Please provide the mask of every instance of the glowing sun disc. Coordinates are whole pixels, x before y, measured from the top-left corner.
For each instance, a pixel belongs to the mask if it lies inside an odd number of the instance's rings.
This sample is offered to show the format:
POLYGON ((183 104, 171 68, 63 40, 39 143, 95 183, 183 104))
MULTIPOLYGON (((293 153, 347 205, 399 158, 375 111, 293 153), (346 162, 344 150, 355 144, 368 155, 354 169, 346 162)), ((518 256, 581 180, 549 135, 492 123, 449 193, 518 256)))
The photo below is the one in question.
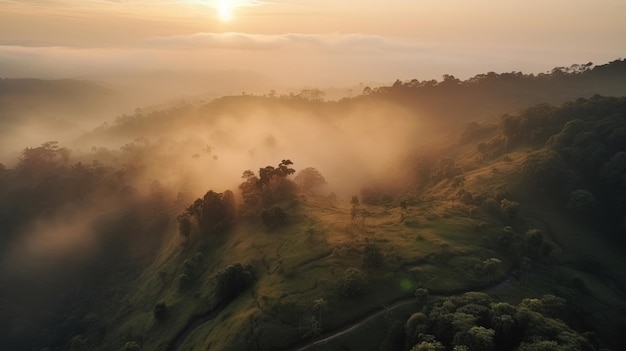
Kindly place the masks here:
POLYGON ((234 8, 232 1, 219 1, 217 4, 217 10, 218 16, 220 20, 226 22, 232 20, 233 16, 234 8))

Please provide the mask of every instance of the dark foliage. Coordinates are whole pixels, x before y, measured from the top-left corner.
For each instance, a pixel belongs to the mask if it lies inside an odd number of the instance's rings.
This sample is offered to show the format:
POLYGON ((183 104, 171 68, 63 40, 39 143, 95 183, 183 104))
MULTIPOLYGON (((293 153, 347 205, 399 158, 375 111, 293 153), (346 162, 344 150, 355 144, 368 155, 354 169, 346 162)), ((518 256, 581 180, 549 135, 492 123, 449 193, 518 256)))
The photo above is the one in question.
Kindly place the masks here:
POLYGON ((261 218, 263 223, 268 229, 272 229, 282 225, 286 224, 288 220, 288 215, 280 206, 276 205, 272 205, 269 209, 265 209, 261 211, 261 218))
POLYGON ((220 302, 228 302, 234 299, 238 296, 254 282, 255 278, 254 272, 251 266, 245 266, 240 263, 230 265, 219 271, 216 276, 216 296, 220 302))
POLYGON ((160 302, 156 304, 155 305, 153 309, 153 314, 156 320, 164 320, 167 316, 168 309, 166 304, 164 302, 160 302))
POLYGON ((220 194, 210 190, 202 198, 197 200, 185 210, 185 212, 178 217, 179 229, 180 234, 185 237, 189 237, 192 231, 193 223, 197 224, 200 233, 205 234, 219 233, 230 228, 236 219, 236 206, 233 193, 230 190, 220 194))
POLYGON ((24 149, 14 169, 0 167, 0 254, 6 259, 7 249, 14 241, 24 239, 25 230, 35 223, 42 223, 40 230, 62 230, 68 234, 76 235, 76 241, 92 241, 97 243, 86 256, 79 245, 68 252, 53 253, 50 258, 28 258, 33 263, 43 259, 47 264, 36 263, 16 275, 11 273, 10 264, 0 272, 0 286, 12 288, 0 290, 0 300, 4 301, 3 317, 0 321, 0 338, 7 349, 38 349, 46 347, 60 349, 72 337, 99 323, 99 321, 85 318, 99 308, 101 302, 126 288, 125 282, 134 279, 160 246, 162 237, 169 229, 171 198, 154 186, 148 194, 135 191, 135 178, 142 165, 134 151, 109 151, 108 158, 96 156, 96 152, 76 155, 56 142, 45 142, 41 146, 24 149), (23 326, 16 329, 10 325, 20 320, 23 326), (45 330, 35 336, 31 330, 45 330), (101 160, 87 161, 91 158, 101 160))
POLYGON ((288 166, 294 164, 289 160, 282 160, 277 167, 269 166, 259 169, 259 175, 257 176, 250 170, 244 171, 242 178, 246 180, 240 184, 239 188, 243 197, 242 212, 249 214, 252 213, 258 213, 261 209, 268 208, 278 203, 291 201, 295 198, 296 185, 291 181, 287 177, 296 171, 288 166))
POLYGON ((480 293, 467 293, 461 296, 450 297, 437 302, 410 317, 405 326, 407 346, 415 345, 415 349, 426 349, 427 343, 433 345, 438 343, 449 350, 466 348, 470 350, 509 350, 541 348, 542 343, 553 342, 552 350, 591 350, 592 348, 588 340, 581 334, 570 328, 559 319, 564 300, 549 294, 539 299, 525 299, 517 306, 499 302, 493 302, 488 295, 480 293))
POLYGON ((573 102, 569 102, 560 107, 541 105, 526 110, 519 115, 504 117, 501 123, 501 130, 509 149, 520 146, 536 148, 523 163, 523 172, 529 185, 537 189, 541 189, 562 204, 564 209, 574 215, 575 220, 592 226, 612 238, 626 242, 626 198, 626 115, 626 98, 615 98, 595 96, 589 99, 580 98, 573 102))
POLYGON ((369 291, 369 283, 367 278, 365 274, 360 270, 356 268, 350 268, 346 269, 340 282, 340 290, 341 294, 345 297, 352 298, 359 297, 365 294, 369 291))

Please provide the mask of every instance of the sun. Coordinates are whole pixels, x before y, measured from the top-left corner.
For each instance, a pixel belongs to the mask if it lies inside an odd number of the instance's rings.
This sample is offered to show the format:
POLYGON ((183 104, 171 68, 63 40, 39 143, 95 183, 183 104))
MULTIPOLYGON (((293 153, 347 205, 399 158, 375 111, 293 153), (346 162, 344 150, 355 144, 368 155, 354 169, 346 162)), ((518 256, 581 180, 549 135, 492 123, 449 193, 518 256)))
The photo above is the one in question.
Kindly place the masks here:
POLYGON ((217 13, 220 20, 224 22, 227 22, 232 20, 235 7, 233 1, 223 0, 219 0, 216 4, 217 13))

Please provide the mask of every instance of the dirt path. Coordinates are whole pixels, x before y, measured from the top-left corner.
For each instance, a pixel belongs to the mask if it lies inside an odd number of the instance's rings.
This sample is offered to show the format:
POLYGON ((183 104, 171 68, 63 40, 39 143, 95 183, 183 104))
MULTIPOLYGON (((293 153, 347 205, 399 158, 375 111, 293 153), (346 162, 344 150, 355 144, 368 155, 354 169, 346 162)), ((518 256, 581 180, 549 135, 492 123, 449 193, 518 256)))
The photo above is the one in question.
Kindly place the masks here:
POLYGON ((391 311, 400 307, 418 303, 417 299, 413 297, 402 299, 389 306, 386 307, 371 314, 356 322, 350 324, 340 329, 329 332, 323 335, 315 341, 302 345, 297 345, 286 350, 302 351, 307 350, 321 346, 332 340, 354 331, 364 325, 376 318, 388 313, 391 311))
MULTIPOLYGON (((418 300, 414 297, 408 297, 395 301, 390 305, 381 308, 356 321, 349 323, 343 327, 324 333, 316 341, 303 341, 282 351, 299 351, 312 350, 318 348, 323 349, 323 346, 330 341, 357 330, 373 320, 396 309, 413 304, 418 304, 418 300)), ((498 281, 478 291, 486 293, 490 293, 504 289, 508 287, 515 281, 514 277, 509 275, 498 281)), ((454 294, 447 295, 435 294, 431 294, 428 299, 434 299, 447 298, 451 296, 460 295, 469 291, 465 291, 454 294)))

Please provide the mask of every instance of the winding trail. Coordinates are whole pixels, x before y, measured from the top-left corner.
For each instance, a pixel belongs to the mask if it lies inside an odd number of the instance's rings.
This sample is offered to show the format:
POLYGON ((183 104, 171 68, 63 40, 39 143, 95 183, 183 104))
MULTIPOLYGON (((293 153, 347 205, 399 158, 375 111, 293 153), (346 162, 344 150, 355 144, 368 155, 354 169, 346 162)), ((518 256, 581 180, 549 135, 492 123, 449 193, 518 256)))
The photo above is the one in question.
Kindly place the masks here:
POLYGON ((404 298, 387 307, 377 311, 358 321, 350 324, 340 329, 328 332, 315 341, 311 342, 305 342, 284 350, 302 351, 307 350, 322 345, 332 340, 340 337, 353 331, 382 315, 386 314, 395 309, 412 304, 417 304, 418 300, 414 297, 409 298, 404 298))
MULTIPOLYGON (((354 331, 370 322, 376 318, 388 313, 396 309, 413 304, 417 304, 420 302, 414 297, 406 297, 395 301, 391 305, 382 307, 382 308, 372 312, 359 320, 354 321, 340 328, 324 333, 316 341, 303 341, 287 348, 281 349, 281 351, 303 351, 322 346, 328 342, 354 331)), ((473 290, 461 291, 447 295, 441 294, 430 294, 428 299, 433 299, 446 298, 452 296, 459 295, 471 291, 475 291, 487 293, 492 293, 508 287, 516 280, 512 275, 508 275, 501 280, 494 282, 490 285, 479 290, 473 290)))
MULTIPOLYGON (((342 327, 327 332, 319 336, 318 340, 310 341, 301 341, 292 346, 280 350, 283 351, 303 351, 315 348, 354 331, 365 325, 375 319, 396 309, 413 304, 417 304, 418 300, 414 297, 406 297, 395 301, 391 304, 371 312, 365 316, 355 321, 348 323, 342 327)), ((202 325, 218 316, 219 314, 228 304, 224 303, 217 306, 212 310, 204 314, 193 317, 184 329, 176 336, 167 349, 169 351, 176 351, 183 343, 189 335, 202 325)), ((515 282, 515 277, 510 274, 501 279, 481 289, 453 292, 447 295, 439 294, 430 294, 429 298, 445 298, 471 291, 475 291, 487 293, 493 293, 507 288, 515 282)), ((542 223, 551 239, 558 245, 563 248, 562 244, 557 239, 549 223, 532 212, 524 215, 529 219, 542 223)), ((298 265, 302 266, 328 256, 326 252, 319 256, 298 265)), ((412 263, 422 263, 421 260, 412 263)))
MULTIPOLYGON (((382 307, 355 321, 351 322, 340 328, 323 333, 316 341, 303 341, 282 350, 285 351, 303 351, 323 345, 328 342, 354 331, 375 319, 396 309, 420 302, 414 297, 406 297, 395 301, 390 305, 382 307)), ((190 334, 204 324, 217 317, 224 308, 228 306, 228 303, 222 303, 206 313, 195 316, 191 319, 184 329, 179 332, 167 348, 166 351, 177 351, 190 334)), ((506 288, 514 282, 515 278, 509 275, 503 279, 492 284, 480 290, 467 290, 470 291, 478 291, 488 293, 497 291, 506 288)), ((436 294, 431 294, 428 298, 444 298, 464 293, 468 291, 461 291, 450 295, 436 294)))

